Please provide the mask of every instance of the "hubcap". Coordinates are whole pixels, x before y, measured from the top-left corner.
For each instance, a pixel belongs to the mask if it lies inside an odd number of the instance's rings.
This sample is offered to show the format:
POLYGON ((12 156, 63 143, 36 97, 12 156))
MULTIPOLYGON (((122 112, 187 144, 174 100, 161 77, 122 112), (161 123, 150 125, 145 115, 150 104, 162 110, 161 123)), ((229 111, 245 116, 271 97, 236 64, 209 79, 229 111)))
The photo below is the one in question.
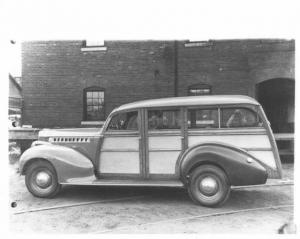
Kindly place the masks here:
POLYGON ((218 184, 216 180, 212 177, 204 177, 200 182, 199 187, 201 192, 206 195, 211 196, 215 194, 217 192, 218 188, 218 184))
POLYGON ((39 172, 36 176, 36 183, 39 187, 44 188, 48 187, 51 183, 52 180, 51 175, 50 175, 46 172, 43 171, 39 172))

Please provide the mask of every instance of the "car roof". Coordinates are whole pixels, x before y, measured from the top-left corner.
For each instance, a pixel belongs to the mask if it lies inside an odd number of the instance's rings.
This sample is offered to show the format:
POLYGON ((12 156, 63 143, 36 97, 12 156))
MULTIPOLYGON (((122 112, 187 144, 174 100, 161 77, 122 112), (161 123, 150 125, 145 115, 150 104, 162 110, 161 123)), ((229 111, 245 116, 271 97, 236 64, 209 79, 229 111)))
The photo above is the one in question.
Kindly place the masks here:
POLYGON ((237 104, 244 104, 259 105, 259 103, 254 99, 248 96, 240 95, 208 95, 204 96, 196 96, 176 97, 166 98, 154 99, 139 101, 122 105, 114 110, 113 112, 127 110, 140 108, 159 107, 185 106, 208 105, 214 105, 237 104))

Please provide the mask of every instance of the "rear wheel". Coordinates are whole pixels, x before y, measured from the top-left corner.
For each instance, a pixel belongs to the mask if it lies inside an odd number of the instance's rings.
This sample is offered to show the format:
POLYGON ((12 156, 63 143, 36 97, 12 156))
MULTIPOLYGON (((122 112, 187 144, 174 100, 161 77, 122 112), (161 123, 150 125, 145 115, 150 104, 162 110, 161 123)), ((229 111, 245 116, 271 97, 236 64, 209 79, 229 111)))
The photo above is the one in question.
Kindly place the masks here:
POLYGON ((31 164, 26 171, 25 180, 26 185, 28 190, 35 196, 37 197, 48 198, 53 197, 60 191, 61 187, 61 186, 58 182, 57 175, 55 170, 51 164, 45 161, 38 161, 31 164))
POLYGON ((189 194, 193 201, 199 204, 212 207, 217 206, 223 203, 228 199, 230 192, 230 185, 227 177, 224 171, 220 168, 213 165, 202 165, 192 171, 190 179, 190 183, 188 189, 189 194))

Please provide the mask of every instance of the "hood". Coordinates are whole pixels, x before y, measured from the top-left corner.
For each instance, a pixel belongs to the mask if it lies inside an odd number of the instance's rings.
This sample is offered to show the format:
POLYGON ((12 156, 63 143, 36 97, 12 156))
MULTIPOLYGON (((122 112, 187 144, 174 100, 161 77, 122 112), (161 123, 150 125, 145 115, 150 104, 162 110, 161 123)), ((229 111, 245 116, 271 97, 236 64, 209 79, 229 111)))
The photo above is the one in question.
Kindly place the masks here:
POLYGON ((100 136, 102 132, 102 128, 67 128, 65 129, 44 129, 39 131, 39 138, 50 137, 96 137, 100 136))

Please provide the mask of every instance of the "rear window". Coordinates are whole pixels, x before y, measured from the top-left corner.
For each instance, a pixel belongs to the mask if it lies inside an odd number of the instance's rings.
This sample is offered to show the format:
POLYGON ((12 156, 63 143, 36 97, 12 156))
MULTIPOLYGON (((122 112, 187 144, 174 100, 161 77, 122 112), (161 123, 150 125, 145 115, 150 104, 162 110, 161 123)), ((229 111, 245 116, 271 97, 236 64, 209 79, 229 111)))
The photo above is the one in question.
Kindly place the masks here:
POLYGON ((218 109, 216 108, 214 109, 189 109, 188 112, 188 128, 192 129, 203 128, 217 128, 219 127, 218 116, 218 109))
POLYGON ((226 128, 248 127, 258 127, 263 125, 260 121, 257 113, 249 109, 243 108, 230 108, 226 109, 221 109, 221 127, 226 128))

